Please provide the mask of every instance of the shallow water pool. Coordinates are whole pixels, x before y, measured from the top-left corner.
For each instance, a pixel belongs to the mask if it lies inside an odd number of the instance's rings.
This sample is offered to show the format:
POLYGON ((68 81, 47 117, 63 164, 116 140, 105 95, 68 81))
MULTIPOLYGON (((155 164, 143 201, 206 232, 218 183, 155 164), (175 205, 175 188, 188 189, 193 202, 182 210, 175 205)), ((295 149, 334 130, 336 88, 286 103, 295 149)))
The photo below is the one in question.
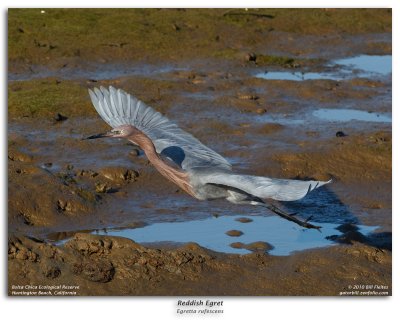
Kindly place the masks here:
MULTIPOLYGON (((140 243, 157 243, 161 242, 176 243, 183 243, 194 242, 203 247, 219 252, 245 254, 251 250, 242 247, 255 248, 262 246, 260 251, 267 251, 272 255, 277 255, 281 256, 288 255, 295 251, 330 246, 335 244, 326 237, 343 235, 338 229, 339 224, 325 223, 314 223, 322 227, 320 230, 303 228, 293 223, 276 216, 252 216, 245 222, 240 221, 240 216, 222 216, 218 218, 214 217, 203 220, 180 222, 157 223, 140 228, 117 230, 96 231, 96 234, 118 236, 128 238, 140 243), (227 234, 228 231, 233 231, 234 236, 227 234), (263 247, 272 249, 261 250, 263 247)), ((364 226, 358 226, 358 231, 364 234, 374 231, 378 227, 364 226)))
POLYGON ((324 120, 338 122, 345 122, 353 120, 363 121, 370 122, 378 122, 391 123, 392 121, 391 117, 387 115, 373 112, 369 112, 353 109, 319 109, 313 112, 313 116, 324 120))
POLYGON ((332 61, 326 66, 333 69, 330 71, 316 72, 270 71, 266 71, 256 74, 255 77, 270 80, 306 81, 307 80, 344 80, 359 77, 375 78, 391 74, 392 70, 392 56, 390 55, 377 56, 371 55, 360 55, 360 56, 345 58, 332 61))
POLYGON ((350 69, 350 71, 357 70, 363 73, 371 73, 384 75, 392 73, 392 56, 390 55, 374 56, 376 55, 361 55, 359 56, 353 57, 336 60, 333 61, 334 64, 341 65, 345 67, 350 69))

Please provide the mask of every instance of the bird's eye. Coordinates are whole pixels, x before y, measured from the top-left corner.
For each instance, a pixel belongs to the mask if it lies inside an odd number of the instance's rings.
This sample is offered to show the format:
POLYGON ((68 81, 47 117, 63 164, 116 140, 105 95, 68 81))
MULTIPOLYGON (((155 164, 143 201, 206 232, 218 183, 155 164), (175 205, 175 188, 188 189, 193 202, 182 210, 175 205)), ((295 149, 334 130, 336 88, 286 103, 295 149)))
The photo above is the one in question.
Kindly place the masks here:
POLYGON ((120 135, 122 132, 123 131, 117 130, 113 130, 112 132, 117 135, 120 135))

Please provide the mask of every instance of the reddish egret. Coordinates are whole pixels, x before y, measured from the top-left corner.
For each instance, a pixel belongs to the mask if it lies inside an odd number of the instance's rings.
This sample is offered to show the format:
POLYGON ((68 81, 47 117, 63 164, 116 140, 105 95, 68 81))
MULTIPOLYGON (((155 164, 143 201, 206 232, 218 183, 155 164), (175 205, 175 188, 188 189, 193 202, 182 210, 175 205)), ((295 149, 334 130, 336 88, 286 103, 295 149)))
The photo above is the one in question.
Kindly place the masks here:
POLYGON ((92 102, 102 119, 112 127, 111 131, 91 136, 85 139, 91 139, 107 137, 118 138, 125 138, 137 145, 143 150, 149 160, 162 175, 176 184, 190 195, 200 200, 225 199, 236 204, 246 204, 266 207, 270 210, 282 217, 306 228, 321 228, 308 222, 310 218, 304 221, 296 218, 294 214, 288 214, 272 204, 265 201, 267 199, 272 199, 280 201, 292 201, 301 199, 311 191, 331 181, 308 181, 270 178, 233 173, 230 163, 220 155, 204 145, 198 140, 165 117, 131 95, 120 89, 116 89, 110 86, 108 90, 102 86, 89 91, 92 102))

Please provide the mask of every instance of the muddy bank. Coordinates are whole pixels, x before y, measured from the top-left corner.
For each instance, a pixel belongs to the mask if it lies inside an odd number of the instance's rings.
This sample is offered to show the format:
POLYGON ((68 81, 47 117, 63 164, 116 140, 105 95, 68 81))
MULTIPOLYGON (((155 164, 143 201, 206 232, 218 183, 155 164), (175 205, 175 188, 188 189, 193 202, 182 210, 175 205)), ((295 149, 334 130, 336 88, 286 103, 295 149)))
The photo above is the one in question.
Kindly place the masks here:
MULTIPOLYGON (((390 252, 356 243, 350 246, 336 247, 330 249, 309 251, 295 254, 288 258, 280 258, 261 253, 257 253, 241 256, 216 253, 192 244, 176 249, 149 249, 123 238, 79 234, 59 248, 36 240, 18 236, 12 237, 9 242, 9 294, 20 290, 13 290, 11 285, 58 285, 79 286, 79 289, 63 290, 82 295, 270 295, 338 295, 342 292, 352 291, 350 286, 361 284, 374 284, 389 288, 374 291, 391 293, 391 256, 390 252)), ((50 290, 54 295, 61 289, 50 290)))
POLYGON ((10 9, 9 13, 8 162, 9 285, 27 284, 80 285, 77 295, 337 295, 352 284, 369 284, 391 286, 392 180, 391 69, 385 73, 367 72, 352 67, 335 64, 336 59, 376 55, 391 63, 391 10, 348 10, 284 10, 280 9, 244 10, 101 10, 49 9, 42 13, 33 9, 10 9), (246 235, 244 224, 255 225, 258 217, 269 217, 272 213, 260 208, 237 206, 222 201, 199 202, 159 175, 139 149, 125 141, 101 139, 91 142, 82 138, 109 129, 92 107, 86 89, 102 85, 123 88, 165 115, 230 161, 238 172, 269 177, 328 180, 335 181, 298 202, 277 204, 304 219, 311 216, 314 223, 340 224, 342 235, 325 239, 332 247, 303 251, 283 257, 273 256, 273 247, 266 239, 242 240, 246 235), (222 235, 230 238, 230 248, 247 250, 247 255, 213 252, 196 244, 164 243, 138 243, 106 235, 111 230, 132 230, 161 223, 204 221, 212 217, 241 217, 243 224, 223 229, 222 235), (296 79, 268 79, 275 71, 296 79), (342 116, 337 119, 318 117, 327 111, 342 116), (374 229, 365 236, 356 230, 361 225, 374 229), (317 78, 306 80, 309 73, 317 78))

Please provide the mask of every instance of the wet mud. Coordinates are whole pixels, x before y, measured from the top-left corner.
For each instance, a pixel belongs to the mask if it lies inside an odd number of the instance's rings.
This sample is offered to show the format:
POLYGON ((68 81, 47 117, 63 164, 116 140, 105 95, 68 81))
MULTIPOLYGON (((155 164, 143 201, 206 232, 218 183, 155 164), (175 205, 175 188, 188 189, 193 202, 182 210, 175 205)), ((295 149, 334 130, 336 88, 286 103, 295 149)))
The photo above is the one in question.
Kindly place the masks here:
MULTIPOLYGON (((160 249, 148 248, 123 238, 82 234, 77 234, 61 247, 24 237, 12 237, 9 243, 9 282, 15 284, 27 282, 48 285, 65 283, 79 286, 76 295, 260 295, 338 295, 343 291, 348 291, 349 284, 372 283, 379 285, 390 285, 391 256, 388 251, 357 243, 350 246, 338 246, 327 249, 303 252, 285 258, 270 256, 261 251, 245 255, 230 255, 209 251, 193 243, 187 244, 177 249, 160 249)), ((252 246, 260 248, 260 244, 252 246)))
POLYGON ((9 285, 30 283, 47 284, 64 283, 80 285, 79 295, 337 295, 353 284, 377 284, 391 287, 392 178, 391 73, 352 72, 351 76, 342 76, 344 71, 335 61, 362 56, 391 56, 391 13, 386 10, 230 10, 116 10, 106 15, 102 10, 47 10, 44 15, 34 9, 9 11, 8 174, 9 285), (257 218, 274 215, 264 209, 233 205, 223 201, 203 202, 195 200, 158 174, 136 146, 120 140, 81 140, 87 136, 109 130, 91 105, 87 89, 99 85, 121 87, 164 114, 229 160, 238 172, 271 177, 328 180, 334 181, 299 201, 277 204, 287 211, 321 224, 335 224, 340 232, 324 240, 331 245, 321 248, 314 246, 302 251, 290 250, 286 256, 275 255, 278 246, 266 237, 246 241, 245 227, 257 225, 257 218), (213 250, 195 243, 179 243, 155 237, 142 242, 113 235, 111 231, 136 230, 158 224, 204 221, 213 218, 228 217, 237 224, 228 225, 220 234, 229 240, 227 247, 238 252, 213 250), (97 24, 118 20, 122 15, 126 19, 136 18, 135 30, 127 30, 123 38, 107 32, 98 37, 92 36, 97 24), (332 78, 271 79, 257 76, 273 72, 297 72, 336 75, 332 78), (61 29, 59 24, 73 16, 80 30, 61 29), (154 37, 146 46, 138 31, 154 37), (363 233, 359 226, 374 228, 371 232, 363 233))

